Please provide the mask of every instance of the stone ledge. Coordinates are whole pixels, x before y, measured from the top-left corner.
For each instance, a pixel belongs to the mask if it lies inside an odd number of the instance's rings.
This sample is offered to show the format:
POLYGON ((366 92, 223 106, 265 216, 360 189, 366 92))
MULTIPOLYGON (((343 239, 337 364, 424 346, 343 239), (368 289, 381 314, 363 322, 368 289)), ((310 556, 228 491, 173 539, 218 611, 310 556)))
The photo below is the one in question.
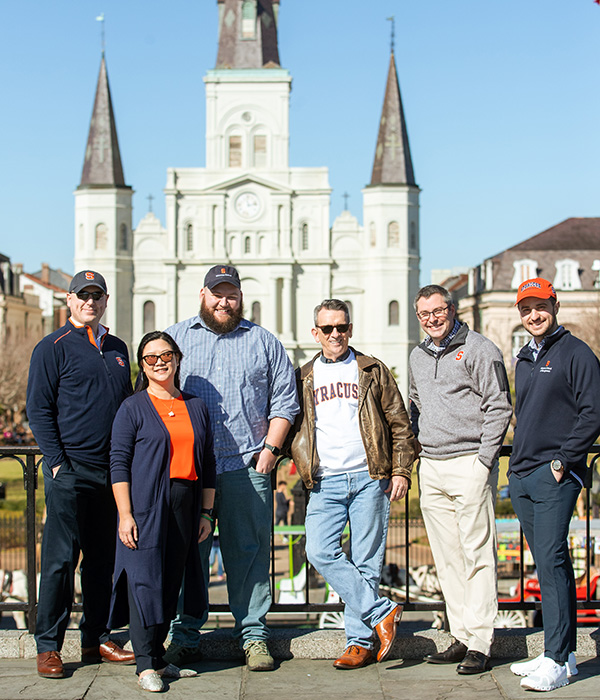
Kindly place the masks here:
MULTIPOLYGON (((295 628, 274 628, 269 644, 273 656, 279 659, 293 658, 322 660, 335 659, 342 653, 345 646, 345 635, 343 630, 307 630, 295 628)), ((413 631, 400 629, 391 651, 390 659, 421 659, 425 654, 445 650, 452 640, 448 633, 430 629, 413 631)), ((497 630, 491 656, 500 659, 534 657, 543 651, 543 631, 535 628, 497 630)), ((228 630, 214 630, 201 635, 200 647, 206 659, 228 659, 241 658, 243 654, 228 630)), ((12 630, 0 630, 0 658, 35 658, 36 652, 33 635, 24 631, 12 630)), ((587 657, 600 657, 600 630, 596 628, 578 628, 577 654, 587 657)), ((68 630, 62 652, 63 659, 67 661, 80 660, 79 634, 77 630, 68 630)), ((123 645, 127 644, 128 636, 127 631, 118 631, 111 635, 114 640, 123 645)))

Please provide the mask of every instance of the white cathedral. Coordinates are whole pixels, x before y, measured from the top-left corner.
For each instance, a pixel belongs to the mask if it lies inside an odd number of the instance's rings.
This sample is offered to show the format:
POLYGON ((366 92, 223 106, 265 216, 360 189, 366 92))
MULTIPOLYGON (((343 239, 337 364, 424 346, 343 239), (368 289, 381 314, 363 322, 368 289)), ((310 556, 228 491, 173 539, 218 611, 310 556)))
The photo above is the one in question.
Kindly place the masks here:
POLYGON ((303 363, 318 350, 311 335, 313 308, 324 298, 339 298, 349 303, 354 325, 353 346, 377 357, 396 370, 401 390, 406 397, 408 356, 420 336, 412 304, 419 285, 419 188, 415 181, 393 52, 391 57, 371 179, 363 191, 363 226, 347 209, 330 225, 330 189, 327 167, 294 167, 289 164, 289 103, 292 75, 280 65, 277 31, 280 0, 219 0, 219 37, 216 67, 206 72, 206 167, 167 169, 165 224, 150 212, 132 229, 132 187, 125 184, 104 55, 102 59, 81 180, 75 194, 75 270, 94 268, 106 277, 111 299, 104 322, 133 348, 144 333, 179 321, 198 313, 200 288, 207 269, 220 262, 235 265, 241 276, 246 316, 278 335, 295 364, 303 363))

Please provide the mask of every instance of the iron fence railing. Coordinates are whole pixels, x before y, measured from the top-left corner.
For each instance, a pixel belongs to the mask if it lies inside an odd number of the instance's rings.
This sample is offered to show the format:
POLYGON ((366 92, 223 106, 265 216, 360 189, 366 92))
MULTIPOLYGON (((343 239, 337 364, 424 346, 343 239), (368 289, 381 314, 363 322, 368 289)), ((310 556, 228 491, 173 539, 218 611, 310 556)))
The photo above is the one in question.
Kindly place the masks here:
MULTIPOLYGON (((26 493, 25 526, 25 567, 27 582, 27 600, 23 602, 0 602, 0 612, 24 611, 27 616, 29 632, 34 632, 37 603, 37 574, 39 567, 39 548, 41 521, 36 516, 36 498, 38 491, 38 472, 41 460, 41 454, 37 446, 24 447, 0 447, 0 459, 14 459, 20 464, 23 472, 23 486, 26 493)), ((301 602, 282 603, 273 602, 271 612, 308 614, 343 610, 343 604, 311 600, 315 593, 310 584, 312 571, 304 555, 303 527, 301 523, 295 528, 273 528, 271 580, 273 592, 277 586, 275 567, 275 537, 289 536, 290 577, 304 564, 307 574, 301 588, 301 602)), ((410 589, 408 572, 415 566, 422 563, 422 549, 419 554, 413 542, 415 530, 422 527, 422 521, 411 519, 410 514, 410 491, 406 498, 403 518, 395 523, 396 529, 405 538, 403 543, 394 542, 393 547, 402 551, 405 574, 404 609, 411 611, 442 611, 446 608, 443 600, 423 602, 417 599, 410 589)), ((591 482, 584 489, 585 509, 584 561, 585 577, 585 598, 578 597, 577 605, 579 610, 591 610, 600 609, 600 602, 592 598, 592 567, 594 555, 594 540, 590 515, 591 497, 591 482)), ((540 601, 526 599, 524 558, 525 546, 522 530, 518 527, 518 574, 520 594, 510 600, 499 601, 499 610, 540 610, 540 601)), ((229 613, 228 604, 210 604, 211 613, 229 613)), ((590 452, 592 469, 600 457, 600 446, 595 445, 590 452)), ((511 445, 504 445, 500 456, 511 456, 511 445)), ((0 531, 0 550, 7 548, 0 531)), ((1 561, 9 561, 5 552, 0 551, 1 561)), ((81 612, 81 605, 73 605, 73 611, 81 612)), ((600 543, 600 524, 598 524, 598 535, 600 543)))

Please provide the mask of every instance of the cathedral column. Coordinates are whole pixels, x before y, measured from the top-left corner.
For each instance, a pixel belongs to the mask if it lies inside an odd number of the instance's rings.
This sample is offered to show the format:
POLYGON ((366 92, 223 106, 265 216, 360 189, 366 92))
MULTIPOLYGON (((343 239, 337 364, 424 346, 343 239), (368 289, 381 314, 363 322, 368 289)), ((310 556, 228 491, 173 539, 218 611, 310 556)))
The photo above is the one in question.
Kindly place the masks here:
POLYGON ((282 341, 289 341, 293 340, 293 306, 294 300, 292 279, 291 275, 282 276, 281 283, 281 334, 282 341))

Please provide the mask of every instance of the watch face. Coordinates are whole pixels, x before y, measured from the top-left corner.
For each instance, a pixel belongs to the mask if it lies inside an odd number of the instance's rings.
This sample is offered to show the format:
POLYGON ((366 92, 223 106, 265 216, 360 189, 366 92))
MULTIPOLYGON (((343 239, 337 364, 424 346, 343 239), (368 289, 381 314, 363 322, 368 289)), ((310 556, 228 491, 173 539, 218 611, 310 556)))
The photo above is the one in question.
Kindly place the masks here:
POLYGON ((260 212, 260 202, 258 198, 254 193, 246 192, 239 195, 235 203, 235 208, 238 214, 246 218, 254 218, 260 212))

